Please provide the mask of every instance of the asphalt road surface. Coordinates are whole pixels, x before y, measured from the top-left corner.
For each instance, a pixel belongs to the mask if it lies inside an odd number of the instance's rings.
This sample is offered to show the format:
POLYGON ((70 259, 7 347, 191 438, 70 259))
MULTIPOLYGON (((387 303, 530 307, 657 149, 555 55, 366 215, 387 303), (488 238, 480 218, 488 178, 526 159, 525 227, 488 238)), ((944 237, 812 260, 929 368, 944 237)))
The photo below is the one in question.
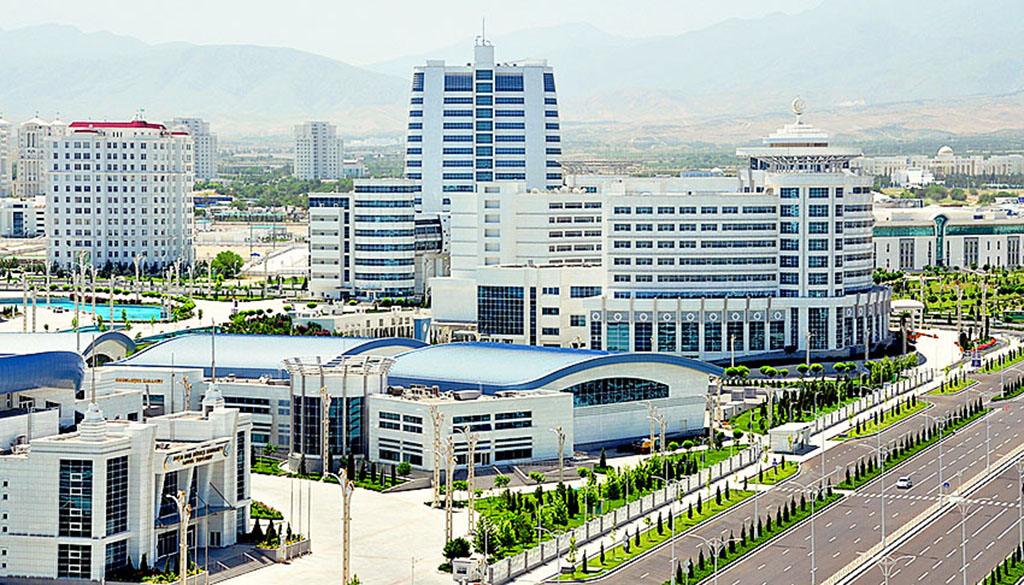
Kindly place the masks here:
MULTIPOLYGON (((792 585, 822 582, 881 539, 882 478, 876 478, 815 517, 814 557, 816 570, 813 580, 811 570, 811 526, 809 521, 719 571, 718 582, 724 585, 792 585)), ((1021 399, 994 404, 995 411, 942 440, 942 480, 955 489, 961 476, 964 481, 986 469, 986 419, 989 433, 990 459, 992 463, 1024 441, 1021 399)), ((939 446, 933 446, 885 474, 885 530, 888 535, 936 501, 939 495, 939 446), (893 487, 900 476, 911 476, 914 488, 901 491, 893 487)), ((870 437, 844 443, 826 452, 824 465, 819 455, 807 460, 798 476, 757 497, 758 514, 763 518, 795 494, 798 501, 801 486, 817 485, 824 469, 838 484, 844 472, 835 473, 837 466, 843 469, 861 459, 873 456, 877 439, 870 437)), ((666 547, 599 581, 610 584, 659 584, 669 580, 673 565, 671 547, 666 547)), ((980 384, 959 394, 923 398, 935 404, 922 413, 939 418, 963 405, 966 399, 989 398, 999 392, 1000 375, 977 374, 980 384)), ((706 538, 740 534, 740 527, 752 519, 755 503, 750 499, 714 521, 706 523, 694 532, 706 538)), ((880 438, 883 446, 932 422, 919 413, 885 430, 880 438)), ((675 553, 680 562, 697 558, 700 539, 682 535, 676 538, 675 553)), ((861 583, 882 583, 882 571, 873 567, 861 583)), ((993 567, 998 551, 987 553, 984 569, 979 569, 977 579, 993 567)), ((997 534, 1006 526, 994 521, 983 535, 997 534)), ((1021 374, 1024 364, 1006 371, 1007 380, 1021 374)), ((1015 489, 1002 499, 1015 501, 1015 489)), ((976 551, 985 546, 975 542, 969 546, 976 551)), ((1006 489, 1006 479, 999 479, 1000 489, 1006 489)), ((1006 511, 1000 518, 1007 518, 1012 512, 1006 511)), ((931 577, 929 585, 940 583, 931 577)))

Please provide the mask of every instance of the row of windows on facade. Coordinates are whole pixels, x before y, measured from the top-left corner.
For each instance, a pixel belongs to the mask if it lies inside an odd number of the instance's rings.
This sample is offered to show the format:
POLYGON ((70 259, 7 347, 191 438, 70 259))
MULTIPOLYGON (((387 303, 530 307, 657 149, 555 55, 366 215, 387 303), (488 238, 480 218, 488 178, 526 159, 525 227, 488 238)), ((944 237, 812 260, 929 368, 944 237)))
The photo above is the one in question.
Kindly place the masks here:
MULTIPOLYGON (((526 161, 522 159, 501 159, 495 160, 489 158, 485 159, 449 159, 443 161, 442 167, 447 168, 475 168, 480 169, 503 168, 521 168, 526 167, 526 161)), ((418 168, 422 167, 422 161, 418 160, 410 160, 406 162, 406 167, 411 168, 418 168)), ((548 160, 545 165, 550 168, 561 168, 561 164, 557 161, 552 160, 548 160)))
MULTIPOLYGON (((785 321, 777 320, 768 322, 734 323, 707 322, 703 323, 603 323, 596 321, 591 323, 590 348, 614 351, 707 353, 757 351, 791 351, 797 346, 801 336, 798 309, 792 308, 790 317, 791 324, 788 348, 785 333, 785 321)), ((807 330, 810 334, 810 350, 829 350, 830 308, 824 307, 808 308, 807 330)), ((834 320, 835 346, 848 347, 863 342, 864 319, 846 317, 834 320)), ((877 314, 867 320, 869 336, 876 340, 881 321, 877 314)))
MULTIPOLYGON (((448 105, 508 105, 525 104, 525 100, 524 96, 495 96, 485 94, 474 96, 445 96, 443 99, 443 104, 448 105)), ((410 101, 410 105, 423 105, 424 101, 422 96, 413 96, 410 101)), ((545 96, 544 101, 545 105, 553 106, 557 105, 557 98, 549 96, 545 96)))
MULTIPOLYGON (((482 157, 501 156, 521 156, 526 154, 526 147, 505 147, 478 146, 474 147, 444 147, 441 154, 454 156, 461 155, 474 155, 482 157)), ((406 150, 407 155, 422 155, 422 148, 418 147, 411 147, 406 150)), ((560 149, 548 148, 545 154, 552 155, 562 154, 560 149)))
MULTIPOLYGON (((525 135, 478 133, 477 134, 455 135, 444 135, 441 140, 445 143, 474 143, 481 144, 504 143, 525 143, 526 139, 525 135)), ((561 138, 557 135, 545 135, 545 143, 559 143, 561 138)), ((408 142, 413 143, 417 143, 422 142, 422 135, 414 134, 408 136, 408 142)), ((561 149, 548 149, 546 154, 561 154, 561 149)))
MULTIPOLYGON (((146 150, 148 145, 153 142, 153 148, 149 150, 173 150, 173 148, 167 148, 173 144, 177 148, 183 147, 187 150, 191 150, 191 143, 187 141, 175 142, 157 141, 120 142, 88 141, 80 142, 82 141, 73 142, 65 141, 62 148, 69 149, 89 149, 90 147, 98 150, 104 146, 109 149, 121 149, 134 150, 138 144, 139 150, 146 150)), ((56 149, 61 147, 60 141, 51 141, 51 148, 56 149)), ((88 155, 88 151, 84 154, 88 155)))
MULTIPOLYGON (((525 91, 524 75, 520 73, 496 73, 488 69, 479 69, 472 73, 446 73, 444 77, 444 92, 471 92, 475 90, 483 93, 498 92, 525 91), (474 84, 474 81, 483 82, 474 84)), ((425 77, 423 72, 415 72, 413 76, 412 91, 417 92, 423 92, 425 77)), ((556 92, 553 73, 545 72, 543 76, 543 86, 545 92, 556 92)))

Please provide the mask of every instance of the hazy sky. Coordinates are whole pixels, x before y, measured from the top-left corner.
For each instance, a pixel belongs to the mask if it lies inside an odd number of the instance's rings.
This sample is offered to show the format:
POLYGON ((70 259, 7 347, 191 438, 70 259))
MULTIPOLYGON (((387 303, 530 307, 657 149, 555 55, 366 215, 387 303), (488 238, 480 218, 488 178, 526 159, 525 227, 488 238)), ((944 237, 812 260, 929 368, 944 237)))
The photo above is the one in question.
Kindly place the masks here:
POLYGON ((151 43, 178 41, 206 44, 228 44, 241 43, 291 47, 333 57, 354 64, 366 64, 444 47, 478 33, 482 16, 486 18, 488 33, 501 34, 529 28, 584 21, 613 34, 636 37, 676 34, 704 27, 729 18, 752 18, 779 11, 793 13, 820 4, 822 0, 516 0, 500 2, 477 0, 111 0, 0 0, 0 28, 8 29, 47 23, 70 24, 88 32, 107 31, 132 36, 151 43))

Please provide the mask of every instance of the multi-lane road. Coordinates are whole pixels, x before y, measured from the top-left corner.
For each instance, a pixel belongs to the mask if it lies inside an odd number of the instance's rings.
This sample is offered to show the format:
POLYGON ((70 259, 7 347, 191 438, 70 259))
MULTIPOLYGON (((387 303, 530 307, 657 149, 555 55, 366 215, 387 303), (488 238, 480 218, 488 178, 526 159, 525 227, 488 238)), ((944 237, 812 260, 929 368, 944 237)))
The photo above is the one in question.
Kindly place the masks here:
MULTIPOLYGON (((718 582, 724 585, 789 585, 821 583, 882 539, 882 480, 881 476, 850 493, 841 501, 815 516, 814 561, 816 569, 812 580, 811 523, 806 522, 719 571, 718 582)), ((942 440, 942 480, 955 490, 960 479, 964 481, 986 470, 987 459, 993 463, 1024 441, 1024 409, 1018 399, 995 404, 995 411, 942 440)), ((968 581, 974 583, 983 576, 1016 545, 1016 533, 1012 539, 997 538, 1017 516, 1008 504, 1016 502, 1016 488, 1007 489, 1009 473, 999 477, 971 500, 996 499, 1002 504, 977 505, 967 525, 980 535, 968 539, 968 581)), ((933 446, 885 474, 885 529, 887 536, 939 499, 939 446, 933 446), (915 487, 904 491, 894 488, 898 477, 911 476, 915 487)), ((959 537, 945 536, 926 551, 928 537, 935 542, 943 528, 948 531, 954 516, 959 530, 959 512, 953 511, 909 541, 897 554, 914 554, 922 557, 909 565, 895 566, 889 583, 916 583, 960 575, 959 537), (955 555, 948 554, 954 539, 957 546, 955 555), (925 562, 928 555, 945 557, 925 562)), ((836 478, 836 468, 844 469, 861 458, 873 457, 876 437, 845 442, 826 451, 824 465, 818 455, 805 462, 799 476, 757 497, 758 514, 763 518, 805 486, 816 485, 824 472, 836 478)), ((671 547, 665 547, 600 581, 612 584, 659 584, 670 579, 672 563, 671 547)), ((922 413, 939 418, 962 406, 966 399, 989 398, 999 392, 1000 375, 978 375, 979 384, 961 394, 925 398, 935 404, 922 413)), ((707 522, 693 533, 707 538, 740 533, 740 527, 753 517, 755 504, 750 499, 714 521, 707 522)), ((882 446, 910 432, 917 432, 932 421, 919 413, 884 431, 880 437, 882 446)), ((677 559, 696 558, 700 539, 681 534, 675 544, 677 559)), ((856 581, 863 584, 883 582, 881 570, 873 567, 856 581)), ((1021 374, 1022 365, 1006 372, 1007 379, 1021 374)))

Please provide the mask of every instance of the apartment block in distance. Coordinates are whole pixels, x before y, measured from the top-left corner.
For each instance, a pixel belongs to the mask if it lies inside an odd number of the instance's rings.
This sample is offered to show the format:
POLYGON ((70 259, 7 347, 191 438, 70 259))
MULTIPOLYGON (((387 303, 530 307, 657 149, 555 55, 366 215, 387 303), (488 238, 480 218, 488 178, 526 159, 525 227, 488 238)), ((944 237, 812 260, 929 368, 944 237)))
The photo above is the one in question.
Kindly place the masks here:
POLYGON ((473 193, 477 183, 509 180, 524 181, 529 189, 545 189, 562 185, 559 112, 553 70, 545 60, 527 60, 503 63, 495 63, 493 45, 482 39, 474 46, 474 63, 458 66, 448 65, 442 60, 431 60, 414 70, 410 103, 406 157, 406 177, 423 185, 417 207, 425 212, 449 211, 452 193, 473 193))
POLYGON ((196 180, 208 180, 217 177, 218 149, 217 135, 210 132, 210 123, 198 118, 175 118, 166 125, 173 130, 178 126, 184 126, 194 141, 193 151, 194 155, 194 172, 196 180))
POLYGON ((13 195, 13 160, 14 152, 12 141, 13 140, 11 123, 0 116, 0 197, 4 197, 13 195))
POLYGON ((47 261, 65 267, 77 263, 81 257, 95 266, 120 265, 127 267, 139 255, 145 267, 157 268, 180 262, 187 266, 194 261, 193 236, 193 141, 186 131, 170 131, 166 126, 136 119, 128 122, 74 122, 68 126, 66 135, 49 137, 46 141, 46 221, 48 240, 47 261))
POLYGON ((344 174, 343 141, 336 136, 337 132, 336 127, 326 122, 318 121, 312 121, 295 126, 295 153, 294 176, 303 180, 336 180, 342 178, 344 174))
POLYGON ((67 131, 68 125, 59 119, 49 122, 36 117, 24 122, 19 126, 17 140, 17 178, 14 183, 15 195, 19 197, 31 197, 46 194, 45 181, 47 168, 46 149, 49 138, 63 136, 67 131))

